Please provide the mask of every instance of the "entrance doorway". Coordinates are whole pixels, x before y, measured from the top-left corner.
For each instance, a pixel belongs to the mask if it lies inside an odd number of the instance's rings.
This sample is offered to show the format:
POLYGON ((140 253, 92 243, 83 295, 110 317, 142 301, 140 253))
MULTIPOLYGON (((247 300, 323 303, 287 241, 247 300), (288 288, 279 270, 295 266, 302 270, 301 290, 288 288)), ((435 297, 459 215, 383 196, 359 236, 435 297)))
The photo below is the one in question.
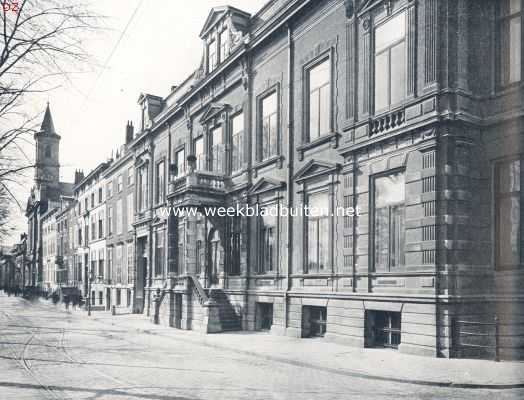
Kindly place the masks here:
POLYGON ((222 264, 224 252, 222 247, 218 230, 212 229, 209 234, 208 247, 208 256, 207 275, 208 286, 212 286, 218 284, 219 280, 218 281, 220 266, 222 264))
POLYGON ((110 310, 111 306, 111 290, 110 288, 106 288, 106 310, 110 310))
POLYGON ((143 313, 144 309, 144 289, 146 285, 147 256, 147 237, 142 237, 137 239, 136 266, 137 266, 136 279, 135 306, 135 313, 143 313))
POLYGON ((273 322, 273 303, 266 303, 256 302, 256 309, 255 324, 257 330, 270 330, 273 322))

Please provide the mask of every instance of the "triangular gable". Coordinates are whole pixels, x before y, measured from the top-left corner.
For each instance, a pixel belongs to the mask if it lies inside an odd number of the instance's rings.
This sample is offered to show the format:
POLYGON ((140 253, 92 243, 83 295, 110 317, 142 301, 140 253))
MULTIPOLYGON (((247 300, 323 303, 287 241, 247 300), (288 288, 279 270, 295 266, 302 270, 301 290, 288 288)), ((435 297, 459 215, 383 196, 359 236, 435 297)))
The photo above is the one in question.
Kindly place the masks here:
POLYGON ((339 169, 340 165, 321 161, 310 160, 296 173, 294 177, 295 181, 299 182, 307 179, 322 175, 331 173, 339 169))
POLYGON ((201 31, 199 36, 202 38, 211 27, 214 26, 217 21, 225 15, 229 7, 225 6, 220 6, 222 7, 216 7, 212 8, 207 18, 201 31))
POLYGON ((209 120, 226 109, 227 105, 219 103, 211 103, 200 119, 200 122, 205 122, 209 120))
POLYGON ((276 190, 280 190, 285 187, 285 182, 272 179, 268 178, 261 178, 257 183, 248 190, 248 195, 254 195, 259 194, 270 191, 276 190))

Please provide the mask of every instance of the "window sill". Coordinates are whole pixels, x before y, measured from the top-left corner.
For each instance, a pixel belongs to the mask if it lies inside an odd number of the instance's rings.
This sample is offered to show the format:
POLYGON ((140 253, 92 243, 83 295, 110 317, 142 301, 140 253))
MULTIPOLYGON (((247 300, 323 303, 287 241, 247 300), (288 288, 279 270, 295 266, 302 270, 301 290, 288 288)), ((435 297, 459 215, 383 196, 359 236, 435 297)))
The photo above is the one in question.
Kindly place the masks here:
POLYGON ((276 155, 262 161, 258 161, 255 165, 252 166, 256 173, 257 170, 273 164, 277 164, 278 168, 282 168, 283 159, 283 155, 276 155))
POLYGON ((310 142, 305 143, 297 147, 297 150, 299 154, 299 161, 302 161, 304 157, 304 153, 309 150, 317 147, 321 145, 329 142, 331 144, 331 148, 338 148, 338 140, 340 136, 337 132, 331 132, 321 136, 310 142))

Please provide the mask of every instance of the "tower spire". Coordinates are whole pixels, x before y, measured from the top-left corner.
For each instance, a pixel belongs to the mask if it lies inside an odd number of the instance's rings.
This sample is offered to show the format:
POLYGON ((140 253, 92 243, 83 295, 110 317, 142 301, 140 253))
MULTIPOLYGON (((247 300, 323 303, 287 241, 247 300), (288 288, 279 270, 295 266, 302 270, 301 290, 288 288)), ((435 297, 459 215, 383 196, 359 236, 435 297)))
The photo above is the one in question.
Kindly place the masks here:
POLYGON ((41 125, 41 132, 45 133, 46 134, 56 134, 54 126, 49 103, 48 101, 44 116, 43 121, 41 125))

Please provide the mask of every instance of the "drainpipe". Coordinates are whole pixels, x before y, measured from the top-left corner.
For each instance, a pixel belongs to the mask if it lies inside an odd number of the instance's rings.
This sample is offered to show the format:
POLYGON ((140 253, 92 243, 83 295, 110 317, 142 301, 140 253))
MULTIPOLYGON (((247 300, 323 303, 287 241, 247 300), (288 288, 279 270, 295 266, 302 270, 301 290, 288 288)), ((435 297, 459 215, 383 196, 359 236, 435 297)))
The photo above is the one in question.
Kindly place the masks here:
MULTIPOLYGON (((293 205, 293 196, 294 154, 294 130, 293 123, 294 111, 293 104, 294 92, 293 94, 294 87, 293 83, 294 79, 293 66, 294 66, 292 28, 290 21, 287 25, 288 35, 288 180, 287 185, 288 211, 293 205)), ((286 277, 286 290, 284 294, 284 329, 286 332, 288 325, 288 295, 291 288, 291 273, 293 261, 293 219, 290 212, 288 212, 288 241, 287 245, 288 249, 288 259, 286 277)))

